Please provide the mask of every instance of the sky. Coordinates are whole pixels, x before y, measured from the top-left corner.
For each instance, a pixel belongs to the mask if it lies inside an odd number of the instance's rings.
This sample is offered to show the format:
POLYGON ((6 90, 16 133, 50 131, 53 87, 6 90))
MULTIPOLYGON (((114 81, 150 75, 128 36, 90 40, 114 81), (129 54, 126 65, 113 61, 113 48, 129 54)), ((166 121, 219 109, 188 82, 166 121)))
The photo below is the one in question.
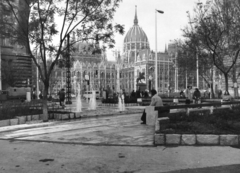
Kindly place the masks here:
POLYGON ((114 50, 121 51, 122 53, 123 45, 123 41, 128 30, 133 26, 133 22, 135 14, 135 6, 137 6, 138 25, 144 30, 148 38, 150 46, 150 49, 155 51, 155 9, 159 10, 164 11, 164 14, 157 13, 157 51, 164 51, 167 44, 176 39, 182 38, 182 33, 181 29, 183 29, 188 23, 187 10, 192 14, 194 8, 199 1, 204 3, 207 0, 123 0, 120 5, 115 14, 113 22, 125 25, 125 31, 124 35, 119 35, 119 34, 115 36, 115 42, 116 40, 115 48, 107 51, 107 60, 114 60, 113 53, 114 50))

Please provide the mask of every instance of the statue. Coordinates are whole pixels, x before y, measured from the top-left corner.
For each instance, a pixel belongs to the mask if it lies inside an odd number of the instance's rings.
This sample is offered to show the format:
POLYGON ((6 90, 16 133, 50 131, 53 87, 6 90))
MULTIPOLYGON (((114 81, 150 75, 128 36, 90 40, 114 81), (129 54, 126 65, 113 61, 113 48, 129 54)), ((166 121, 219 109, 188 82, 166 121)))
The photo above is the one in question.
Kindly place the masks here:
POLYGON ((140 92, 145 91, 145 90, 147 86, 146 87, 145 73, 143 72, 139 72, 139 75, 136 81, 137 83, 137 89, 138 87, 140 92))
POLYGON ((142 83, 146 83, 145 80, 145 73, 143 72, 139 72, 139 77, 137 79, 137 84, 142 83))

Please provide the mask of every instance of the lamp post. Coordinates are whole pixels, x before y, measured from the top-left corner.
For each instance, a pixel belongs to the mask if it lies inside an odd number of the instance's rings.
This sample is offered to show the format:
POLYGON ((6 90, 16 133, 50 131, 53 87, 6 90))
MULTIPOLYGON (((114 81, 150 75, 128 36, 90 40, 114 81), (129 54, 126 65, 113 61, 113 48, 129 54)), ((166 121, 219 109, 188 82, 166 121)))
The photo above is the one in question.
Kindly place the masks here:
POLYGON ((70 63, 70 42, 69 44, 70 40, 70 36, 68 33, 67 38, 67 49, 66 64, 66 88, 67 92, 66 90, 66 104, 72 104, 71 99, 71 78, 70 63))
POLYGON ((157 66, 158 66, 157 55, 157 13, 159 13, 163 14, 164 12, 160 10, 155 9, 155 90, 158 91, 158 74, 157 76, 158 71, 157 66))
POLYGON ((196 53, 196 79, 197 77, 196 81, 197 79, 196 83, 198 90, 199 88, 199 66, 198 57, 198 53, 196 53))
MULTIPOLYGON (((38 66, 36 66, 36 99, 39 99, 39 73, 38 66)), ((39 61, 38 56, 38 50, 36 47, 36 60, 38 65, 39 62, 38 59, 39 61)))
POLYGON ((0 90, 2 90, 2 85, 1 72, 2 71, 1 64, 1 46, 2 38, 0 36, 0 90))

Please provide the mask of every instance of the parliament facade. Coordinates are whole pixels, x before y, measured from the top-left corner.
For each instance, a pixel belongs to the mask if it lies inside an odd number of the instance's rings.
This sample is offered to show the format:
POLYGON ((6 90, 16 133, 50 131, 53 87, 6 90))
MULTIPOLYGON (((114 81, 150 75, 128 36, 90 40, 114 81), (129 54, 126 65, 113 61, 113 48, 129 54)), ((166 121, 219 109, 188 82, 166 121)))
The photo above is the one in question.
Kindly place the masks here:
MULTIPOLYGON (((116 61, 108 61, 105 54, 91 54, 91 49, 87 43, 79 43, 75 45, 76 52, 72 53, 73 65, 71 69, 71 78, 72 92, 75 92, 79 83, 82 90, 97 90, 101 93, 105 90, 112 92, 117 92, 121 89, 128 93, 138 89, 137 86, 137 80, 141 75, 141 79, 139 82, 146 84, 146 88, 150 90, 154 88, 155 84, 154 67, 155 69, 155 52, 151 51, 147 35, 144 31, 138 24, 137 12, 135 15, 133 25, 126 34, 123 45, 123 53, 117 52, 113 55, 115 60, 116 61), (89 83, 86 82, 85 77, 87 74, 90 78, 89 83), (90 51, 83 51, 85 50, 90 50, 90 51)), ((166 48, 165 52, 157 52, 158 70, 158 92, 167 92, 169 88, 173 91, 177 89, 175 83, 176 77, 176 68, 174 68, 175 64, 176 54, 173 52, 177 50, 172 49, 169 54, 167 48, 166 48)), ((56 67, 53 73, 54 86, 52 92, 57 93, 62 88, 66 88, 66 70, 56 67)), ((71 39, 75 39, 74 34, 71 39)))

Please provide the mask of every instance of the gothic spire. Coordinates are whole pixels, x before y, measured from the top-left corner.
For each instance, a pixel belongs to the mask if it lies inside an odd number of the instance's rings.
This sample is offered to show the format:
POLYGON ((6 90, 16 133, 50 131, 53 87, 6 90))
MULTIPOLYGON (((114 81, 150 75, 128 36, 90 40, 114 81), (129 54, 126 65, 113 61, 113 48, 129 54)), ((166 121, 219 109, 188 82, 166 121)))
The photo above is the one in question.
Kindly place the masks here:
POLYGON ((134 25, 138 25, 137 12, 137 6, 135 6, 135 12, 134 25))
POLYGON ((165 45, 165 53, 167 53, 168 52, 166 42, 165 45))

